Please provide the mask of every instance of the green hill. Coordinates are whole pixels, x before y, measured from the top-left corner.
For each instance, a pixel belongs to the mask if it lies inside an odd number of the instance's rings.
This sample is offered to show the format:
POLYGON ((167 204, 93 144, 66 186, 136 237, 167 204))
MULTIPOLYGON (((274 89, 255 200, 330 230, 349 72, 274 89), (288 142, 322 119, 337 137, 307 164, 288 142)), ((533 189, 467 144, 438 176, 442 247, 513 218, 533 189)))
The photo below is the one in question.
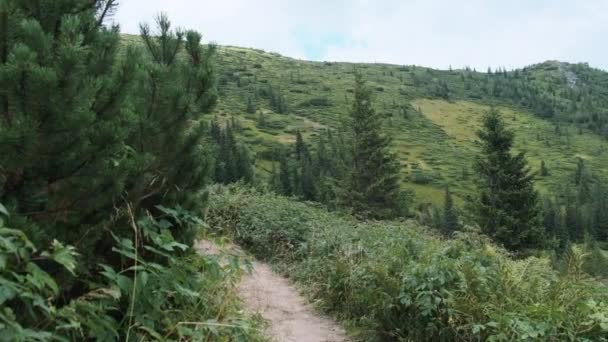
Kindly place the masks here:
POLYGON ((338 127, 340 118, 349 111, 355 69, 361 71, 375 93, 375 108, 386 117, 386 128, 394 138, 394 148, 402 161, 405 186, 415 189, 419 202, 439 202, 444 185, 449 183, 461 200, 471 189, 470 166, 476 152, 475 134, 480 115, 492 105, 498 106, 505 115, 516 133, 516 150, 525 151, 533 168, 539 168, 543 159, 550 172, 548 177, 539 177, 537 184, 541 192, 565 183, 574 171, 578 158, 583 158, 595 173, 608 173, 604 123, 608 106, 608 74, 583 64, 572 64, 550 61, 513 71, 478 72, 473 70, 436 70, 415 66, 321 62, 302 61, 259 50, 234 47, 219 47, 218 60, 220 101, 215 113, 221 119, 237 118, 243 127, 244 137, 257 153, 259 170, 268 171, 270 156, 277 143, 293 143, 296 129, 302 131, 309 142, 323 130, 338 127), (246 113, 248 100, 255 106, 255 113, 246 113))

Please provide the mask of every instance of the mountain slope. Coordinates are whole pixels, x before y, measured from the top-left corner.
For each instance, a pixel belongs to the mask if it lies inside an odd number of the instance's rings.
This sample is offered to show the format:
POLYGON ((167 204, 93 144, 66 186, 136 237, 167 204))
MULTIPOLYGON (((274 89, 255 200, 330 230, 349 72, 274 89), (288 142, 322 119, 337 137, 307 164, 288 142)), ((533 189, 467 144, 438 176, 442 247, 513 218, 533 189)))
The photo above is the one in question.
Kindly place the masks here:
POLYGON ((403 163, 404 179, 411 180, 404 185, 417 191, 418 202, 440 202, 444 185, 449 184, 461 199, 472 190, 471 166, 476 152, 475 133, 480 116, 491 104, 499 107, 516 133, 516 150, 527 152, 531 166, 537 170, 544 159, 550 173, 548 177, 539 177, 537 184, 540 190, 551 189, 568 182, 579 158, 585 159, 595 173, 608 173, 608 156, 604 139, 603 112, 608 92, 608 74, 581 64, 570 64, 550 61, 510 72, 481 73, 469 70, 444 71, 412 66, 316 62, 297 60, 258 50, 233 47, 220 47, 218 56, 220 101, 216 111, 219 118, 237 117, 243 128, 244 136, 258 154, 260 169, 268 171, 270 157, 277 143, 293 143, 295 130, 301 130, 309 140, 324 130, 338 127, 341 117, 349 111, 355 69, 363 73, 375 96, 375 108, 386 117, 386 130, 395 138, 394 148, 403 163), (248 100, 255 106, 255 113, 246 113, 248 100), (279 108, 275 102, 285 102, 285 108, 279 108))

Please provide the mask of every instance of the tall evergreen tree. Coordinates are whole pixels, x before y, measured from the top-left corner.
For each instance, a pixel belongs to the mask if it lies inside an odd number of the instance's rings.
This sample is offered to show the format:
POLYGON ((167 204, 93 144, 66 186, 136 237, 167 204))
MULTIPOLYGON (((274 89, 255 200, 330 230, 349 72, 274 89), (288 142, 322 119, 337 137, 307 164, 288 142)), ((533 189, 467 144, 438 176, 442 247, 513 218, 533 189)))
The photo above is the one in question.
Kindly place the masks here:
POLYGON ((446 187, 445 191, 443 213, 443 222, 442 227, 443 232, 446 236, 450 236, 452 234, 456 231, 460 229, 460 224, 458 216, 458 212, 454 206, 453 199, 449 187, 446 187))
POLYGON ((249 149, 237 141, 236 134, 240 126, 238 121, 233 118, 227 123, 223 130, 216 118, 212 120, 208 143, 212 144, 213 160, 215 167, 213 173, 213 181, 224 184, 228 184, 240 181, 247 183, 251 183, 254 177, 253 162, 249 149))
POLYGON ((346 127, 351 143, 349 163, 349 170, 343 182, 343 188, 341 196, 342 203, 352 207, 355 212, 363 217, 376 218, 385 218, 399 216, 405 212, 404 198, 399 186, 399 164, 395 155, 389 151, 391 141, 383 132, 381 116, 375 112, 372 105, 371 92, 366 85, 361 74, 357 73, 355 83, 354 99, 346 127))
POLYGON ((285 151, 280 151, 279 154, 279 175, 278 173, 280 188, 281 186, 280 193, 284 195, 289 196, 293 194, 293 190, 292 177, 288 157, 288 153, 285 151))
POLYGON ((545 163, 544 160, 541 160, 540 170, 539 172, 540 176, 545 177, 549 175, 549 173, 548 168, 547 168, 545 163))
POLYGON ((514 134, 505 127, 505 124, 498 110, 492 109, 484 115, 482 123, 483 127, 478 133, 481 143, 481 152, 476 161, 475 168, 479 178, 477 185, 477 201, 473 207, 476 220, 483 232, 490 236, 510 250, 519 250, 523 248, 536 247, 540 246, 542 231, 539 219, 538 195, 533 186, 534 175, 530 171, 523 153, 512 155, 511 150, 514 138, 514 134))
POLYGON ((307 150, 306 144, 304 142, 301 132, 298 130, 296 133, 295 152, 296 158, 297 160, 301 160, 305 158, 308 151, 307 150))
POLYGON ((254 114, 256 112, 256 108, 253 102, 251 97, 248 97, 247 100, 246 108, 246 112, 250 114, 254 114))

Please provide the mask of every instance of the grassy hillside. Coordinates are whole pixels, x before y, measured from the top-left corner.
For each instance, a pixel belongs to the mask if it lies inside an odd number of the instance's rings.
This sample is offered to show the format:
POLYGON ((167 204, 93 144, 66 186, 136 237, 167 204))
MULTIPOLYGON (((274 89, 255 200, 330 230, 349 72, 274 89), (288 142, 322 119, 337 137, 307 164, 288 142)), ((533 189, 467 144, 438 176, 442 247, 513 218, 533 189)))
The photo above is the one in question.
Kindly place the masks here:
POLYGON ((545 190, 563 184, 574 170, 578 157, 585 159, 596 173, 608 173, 608 157, 600 125, 588 117, 601 117, 601 109, 606 100, 608 74, 582 64, 577 65, 555 62, 547 62, 512 72, 495 72, 490 75, 469 70, 440 71, 421 67, 380 64, 357 64, 301 61, 258 50, 220 46, 218 53, 220 101, 215 114, 220 118, 238 117, 244 129, 244 136, 258 154, 258 169, 269 170, 268 156, 278 143, 293 143, 295 130, 301 130, 310 142, 322 130, 338 127, 341 116, 349 111, 355 69, 362 72, 375 94, 375 108, 386 117, 386 129, 394 138, 394 149, 402 160, 404 178, 406 187, 416 190, 418 202, 440 202, 444 184, 449 184, 461 200, 471 189, 471 166, 476 152, 475 133, 480 116, 491 104, 499 107, 516 133, 516 149, 527 152, 531 166, 538 170, 543 159, 550 171, 550 176, 538 179, 538 189, 545 190), (271 104, 272 96, 284 98, 287 109, 279 114, 271 104), (249 100, 255 105, 256 113, 246 113, 246 104, 249 100))

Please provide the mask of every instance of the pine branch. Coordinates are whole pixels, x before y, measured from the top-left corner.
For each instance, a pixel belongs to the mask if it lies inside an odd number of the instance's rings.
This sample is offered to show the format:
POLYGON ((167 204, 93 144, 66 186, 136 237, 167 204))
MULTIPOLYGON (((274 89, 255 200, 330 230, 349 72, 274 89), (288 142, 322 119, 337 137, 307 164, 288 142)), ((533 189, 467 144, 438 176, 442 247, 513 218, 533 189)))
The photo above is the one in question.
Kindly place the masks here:
MULTIPOLYGON (((102 5, 99 5, 102 9, 100 14, 98 14, 97 22, 95 29, 96 29, 102 26, 107 16, 111 16, 114 12, 118 5, 118 3, 114 0, 105 0, 102 5)), ((99 7, 98 9, 98 13, 99 13, 99 7)))

